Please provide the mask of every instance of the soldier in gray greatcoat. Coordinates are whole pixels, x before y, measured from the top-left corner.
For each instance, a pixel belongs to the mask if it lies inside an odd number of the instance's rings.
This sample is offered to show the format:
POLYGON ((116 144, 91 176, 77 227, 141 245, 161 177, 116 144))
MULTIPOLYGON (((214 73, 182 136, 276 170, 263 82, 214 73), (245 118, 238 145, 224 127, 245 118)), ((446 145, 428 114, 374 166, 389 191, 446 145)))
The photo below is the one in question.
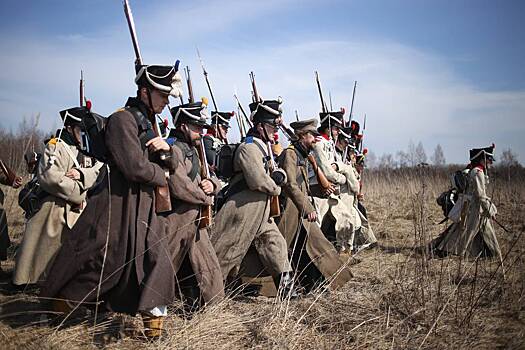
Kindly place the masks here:
POLYGON ((268 158, 272 156, 269 145, 273 140, 273 136, 281 117, 280 101, 271 101, 255 102, 250 105, 254 127, 250 129, 244 142, 240 144, 234 156, 233 167, 234 173, 226 197, 226 201, 215 217, 215 232, 212 238, 212 242, 217 253, 224 280, 229 282, 237 278, 243 262, 252 244, 255 249, 251 250, 266 272, 274 277, 275 284, 281 291, 280 295, 294 295, 292 271, 287 252, 287 244, 270 214, 270 196, 278 196, 281 192, 281 187, 286 181, 286 174, 280 169, 270 174, 268 167, 268 158))

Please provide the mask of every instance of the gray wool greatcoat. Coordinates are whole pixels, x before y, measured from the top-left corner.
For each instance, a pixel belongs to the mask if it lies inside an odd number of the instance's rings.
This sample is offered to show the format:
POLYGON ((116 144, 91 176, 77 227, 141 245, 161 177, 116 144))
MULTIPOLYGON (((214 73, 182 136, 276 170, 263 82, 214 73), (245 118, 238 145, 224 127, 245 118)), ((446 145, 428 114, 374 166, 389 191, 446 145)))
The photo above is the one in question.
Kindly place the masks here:
MULTIPOLYGON (((198 229, 201 205, 213 205, 213 197, 206 195, 199 185, 201 181, 200 163, 193 181, 190 177, 192 169, 192 159, 198 163, 198 153, 194 147, 188 148, 188 152, 183 152, 177 145, 171 147, 172 157, 178 160, 178 164, 174 173, 170 175, 169 184, 170 193, 172 197, 172 212, 167 215, 167 227, 168 245, 175 271, 179 271, 184 258, 187 254, 202 296, 206 304, 222 299, 224 295, 224 288, 222 276, 218 260, 209 236, 209 229, 198 229)), ((209 180, 215 185, 215 195, 220 191, 221 187, 217 178, 213 177, 209 180)))
MULTIPOLYGON (((128 110, 121 109, 110 116, 105 130, 105 141, 109 156, 109 173, 88 200, 87 206, 61 247, 42 290, 42 297, 57 297, 75 301, 95 302, 104 258, 106 239, 109 241, 100 291, 100 298, 106 310, 134 314, 138 311, 147 311, 157 306, 170 304, 174 298, 174 275, 165 232, 165 220, 155 213, 155 186, 167 185, 167 181, 164 169, 150 159, 147 148, 143 148, 139 139, 139 129, 134 117, 128 110)), ((169 169, 174 170, 176 159, 170 158, 169 169)))
POLYGON ((486 189, 488 181, 488 177, 480 167, 475 167, 469 171, 468 178, 468 186, 466 192, 462 197, 464 201, 463 204, 461 217, 458 223, 451 224, 432 244, 440 250, 451 254, 463 256, 468 258, 485 257, 497 257, 501 259, 501 252, 492 223, 491 217, 497 214, 497 210, 491 199, 487 196, 486 189))
POLYGON ((265 168, 264 159, 267 155, 266 145, 258 137, 248 136, 245 142, 240 145, 235 153, 234 160, 234 168, 235 174, 229 186, 234 186, 238 181, 245 180, 247 187, 241 191, 230 196, 216 215, 214 233, 211 239, 219 260, 224 280, 237 275, 251 275, 260 273, 262 267, 266 274, 277 275, 281 273, 291 271, 291 266, 288 259, 286 242, 280 232, 273 218, 269 218, 270 210, 269 199, 271 195, 280 195, 281 189, 272 179, 265 168), (245 268, 253 271, 251 272, 245 271, 245 268), (240 271, 242 264, 244 270, 240 271), (253 243, 254 249, 250 249, 253 243))
POLYGON ((38 165, 36 175, 40 186, 48 194, 42 200, 40 209, 27 223, 22 242, 17 252, 13 283, 19 285, 36 283, 41 279, 46 279, 46 269, 52 262, 62 242, 63 236, 68 235, 81 213, 84 205, 88 189, 93 186, 99 174, 102 163, 98 162, 88 167, 82 167, 85 164, 79 164, 77 168, 75 162, 80 154, 76 147, 54 137, 47 144, 38 165), (66 177, 65 173, 75 167, 81 174, 81 178, 76 180, 66 177))
POLYGON ((287 173, 287 183, 282 187, 285 197, 284 210, 279 220, 278 227, 285 238, 287 242, 289 250, 296 249, 304 249, 313 263, 322 274, 326 280, 330 282, 330 288, 335 289, 343 285, 353 277, 352 273, 350 269, 339 256, 332 243, 326 239, 317 222, 309 222, 305 219, 309 213, 315 211, 315 209, 311 202, 312 199, 308 192, 308 176, 306 159, 296 150, 294 146, 289 146, 280 156, 280 167, 287 173), (295 247, 295 240, 303 227, 306 232, 306 243, 304 247, 295 247))

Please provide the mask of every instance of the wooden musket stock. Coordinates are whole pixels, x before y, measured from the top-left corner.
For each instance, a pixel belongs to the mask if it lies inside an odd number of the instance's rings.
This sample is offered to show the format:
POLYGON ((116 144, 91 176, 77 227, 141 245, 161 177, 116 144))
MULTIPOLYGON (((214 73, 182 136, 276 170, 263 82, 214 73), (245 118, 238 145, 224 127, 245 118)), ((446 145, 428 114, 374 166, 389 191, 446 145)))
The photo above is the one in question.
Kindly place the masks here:
MULTIPOLYGON (((210 180, 210 174, 208 164, 205 157, 205 150, 203 140, 202 142, 202 138, 199 142, 198 150, 201 166, 201 178, 202 180, 206 179, 210 180)), ((201 215, 199 223, 199 228, 202 229, 207 227, 211 225, 212 221, 212 205, 203 205, 201 208, 201 215)))

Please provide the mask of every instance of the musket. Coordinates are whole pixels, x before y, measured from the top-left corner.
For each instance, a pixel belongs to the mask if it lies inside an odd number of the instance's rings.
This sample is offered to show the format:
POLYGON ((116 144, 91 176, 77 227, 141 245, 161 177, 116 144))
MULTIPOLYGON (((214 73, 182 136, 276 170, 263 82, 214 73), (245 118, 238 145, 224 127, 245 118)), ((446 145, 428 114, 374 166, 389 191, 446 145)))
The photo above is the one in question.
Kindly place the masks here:
POLYGON ((7 180, 7 184, 11 186, 13 185, 15 181, 17 176, 16 175, 1 159, 0 162, 0 167, 5 176, 7 180))
POLYGON ((295 111, 296 121, 299 121, 298 111, 296 109, 295 111))
MULTIPOLYGON (((279 201, 279 197, 275 195, 270 197, 270 217, 276 217, 281 215, 279 201)), ((268 163, 270 175, 272 174, 277 167, 273 156, 273 152, 271 147, 271 143, 268 139, 266 143, 268 155, 268 163)), ((255 81, 254 73, 251 71, 250 76, 254 100, 254 102, 261 103, 260 95, 259 97, 255 81)))
MULTIPOLYGON (((209 166, 206 160, 205 153, 204 141, 200 138, 198 150, 201 166, 201 179, 203 180, 205 179, 210 180, 210 174, 209 166)), ((211 225, 212 221, 212 205, 201 205, 201 212, 199 224, 199 228, 202 229, 207 227, 211 225)))
POLYGON ((359 151, 362 152, 363 148, 364 139, 364 135, 366 128, 366 112, 364 116, 363 128, 361 136, 360 149, 359 151))
POLYGON ((330 110, 333 111, 332 99, 331 92, 330 90, 329 92, 329 96, 330 110))
POLYGON ((245 120, 251 129, 253 126, 253 125, 243 107, 236 93, 234 93, 234 98, 236 99, 237 105, 245 120))
POLYGON ((193 92, 191 79, 189 66, 186 66, 185 71, 186 80, 188 89, 188 96, 189 94, 188 101, 190 103, 194 103, 194 97, 193 92))
POLYGON ((354 81, 354 84, 352 96, 351 105, 349 117, 348 126, 352 125, 351 124, 352 119, 353 115, 353 111, 354 101, 356 89, 357 81, 354 81))
POLYGON ((80 102, 80 107, 84 106, 85 99, 84 94, 84 85, 83 72, 81 69, 80 74, 79 92, 80 102))
MULTIPOLYGON (((143 66, 143 62, 136 34, 135 26, 132 13, 129 5, 128 0, 124 0, 123 3, 125 15, 127 20, 128 26, 130 33, 135 54, 135 65, 143 66)), ((171 200, 168 185, 163 186, 159 186, 155 187, 155 209, 157 213, 167 212, 172 210, 171 200)), ((155 136, 161 136, 159 130, 158 126, 155 119, 151 122, 155 136)))
POLYGON ((199 51, 196 47, 198 58, 200 62, 203 73, 208 89, 211 98, 215 109, 215 111, 219 111, 213 94, 210 82, 208 77, 208 73, 205 68, 204 64, 199 51))
POLYGON ((317 71, 315 71, 315 76, 318 90, 321 102, 322 112, 325 113, 327 112, 327 109, 323 98, 322 91, 320 83, 319 76, 317 71))

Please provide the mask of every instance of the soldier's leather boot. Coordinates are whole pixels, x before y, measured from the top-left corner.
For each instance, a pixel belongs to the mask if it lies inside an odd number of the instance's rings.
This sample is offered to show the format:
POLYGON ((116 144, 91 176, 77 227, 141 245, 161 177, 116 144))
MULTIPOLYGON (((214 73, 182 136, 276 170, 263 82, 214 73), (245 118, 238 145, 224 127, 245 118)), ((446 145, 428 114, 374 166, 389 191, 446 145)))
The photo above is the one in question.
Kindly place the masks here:
POLYGON ((284 272, 274 277, 274 282, 277 289, 277 297, 281 300, 286 300, 287 298, 294 299, 300 297, 294 286, 294 282, 292 272, 284 272))
POLYGON ((158 317, 145 314, 142 314, 143 323, 144 327, 144 333, 148 338, 153 339, 158 338, 160 337, 162 333, 164 317, 158 317))

